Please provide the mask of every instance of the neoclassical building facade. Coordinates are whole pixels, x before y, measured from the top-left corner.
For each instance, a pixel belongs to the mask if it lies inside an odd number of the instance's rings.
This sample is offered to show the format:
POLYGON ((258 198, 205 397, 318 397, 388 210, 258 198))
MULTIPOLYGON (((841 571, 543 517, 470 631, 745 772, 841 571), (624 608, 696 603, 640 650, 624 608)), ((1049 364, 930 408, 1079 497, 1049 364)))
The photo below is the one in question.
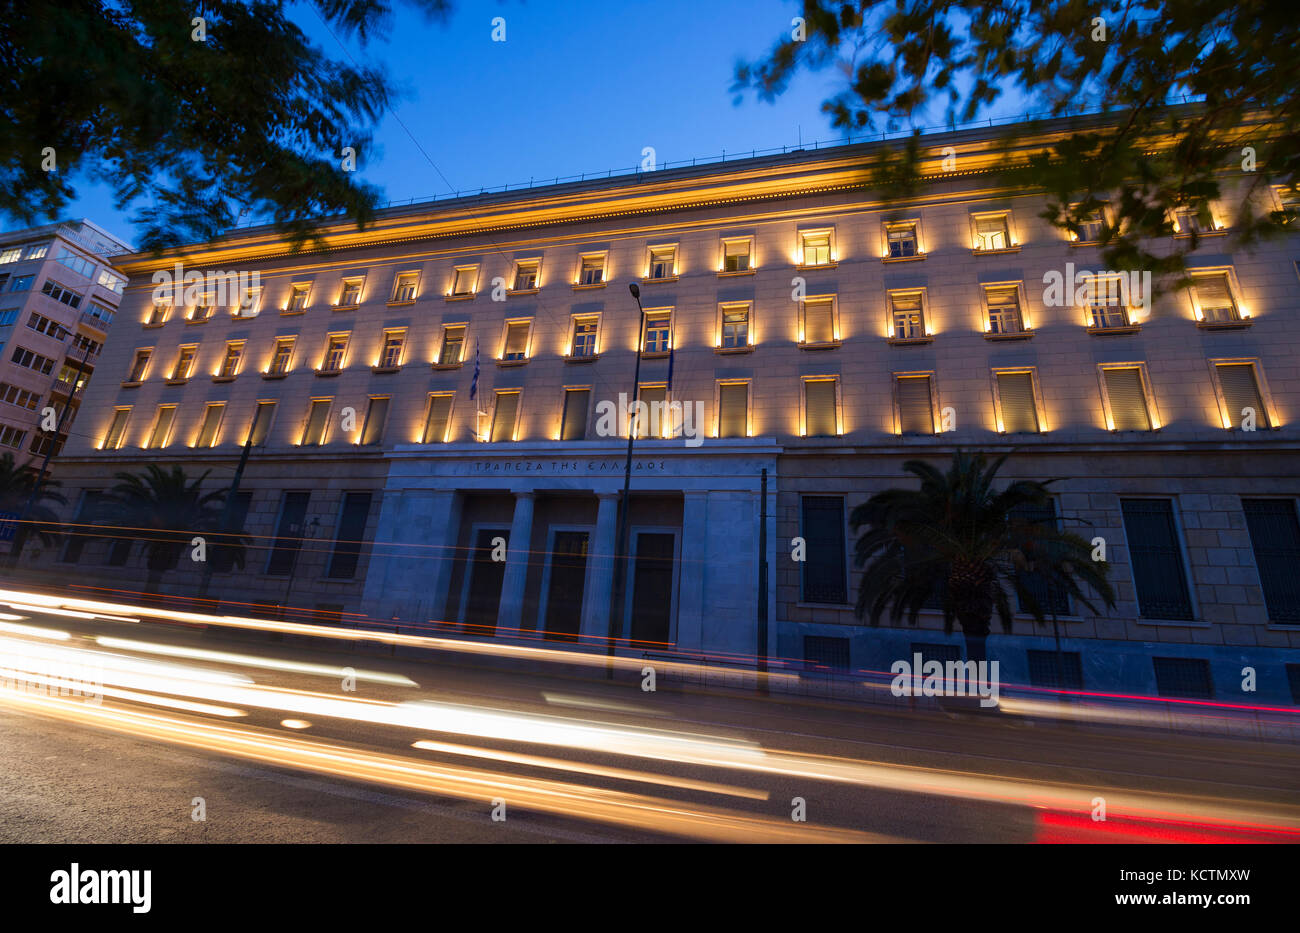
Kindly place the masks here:
MULTIPOLYGON (((955 447, 1012 453, 1004 477, 1060 477, 1052 519, 1106 544, 1120 603, 1101 618, 1058 599, 1056 630, 1019 619, 1014 635, 989 642, 1007 681, 1290 705, 1300 695, 1296 413, 1300 410, 1300 241, 1292 238, 1241 251, 1231 248, 1231 201, 1200 231, 1191 287, 1151 298, 1142 281, 1105 272, 1095 240, 1101 217, 1071 237, 1041 219, 1042 195, 1000 186, 995 170, 1063 133, 1064 124, 1027 125, 1012 144, 991 130, 965 130, 927 138, 926 187, 906 202, 885 204, 864 180, 871 144, 799 152, 387 209, 363 232, 343 223, 325 229, 325 245, 296 252, 271 227, 240 229, 217 241, 118 261, 131 277, 81 419, 56 467, 78 521, 91 524, 113 472, 178 463, 214 488, 231 485, 248 440, 233 516, 255 540, 242 571, 216 562, 210 591, 232 607, 287 606, 346 621, 363 617, 485 637, 604 642, 614 592, 623 591, 619 650, 751 661, 756 654, 843 670, 882 670, 917 649, 942 658, 960 649, 931 613, 915 628, 870 628, 856 618, 850 511, 874 492, 907 481, 900 465, 911 458, 947 459, 955 447), (632 458, 625 585, 618 586, 614 557, 627 442, 618 406, 633 395, 646 404, 632 458), (157 294, 179 263, 184 271, 257 273, 236 297, 157 294), (760 536, 766 539, 768 624, 759 623, 760 536), (1240 694, 1242 667, 1258 669, 1258 693, 1240 694)), ((33 573, 75 574, 106 588, 140 589, 145 575, 141 546, 128 538, 78 536, 28 559, 33 573)), ((163 592, 192 595, 202 569, 185 561, 162 580, 163 592)), ((1174 218, 1179 237, 1198 220, 1174 218)))

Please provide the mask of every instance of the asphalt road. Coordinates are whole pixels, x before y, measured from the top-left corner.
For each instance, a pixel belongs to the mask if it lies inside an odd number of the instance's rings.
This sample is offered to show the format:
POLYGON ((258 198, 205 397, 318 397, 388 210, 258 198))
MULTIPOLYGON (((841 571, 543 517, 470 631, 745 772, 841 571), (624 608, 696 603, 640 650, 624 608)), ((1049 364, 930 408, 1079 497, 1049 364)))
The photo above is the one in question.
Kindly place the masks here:
POLYGON ((857 705, 785 695, 667 686, 646 693, 635 675, 606 681, 599 673, 532 660, 445 654, 417 661, 342 642, 329 651, 263 633, 198 630, 161 622, 68 617, 10 603, 0 634, 0 668, 23 668, 33 680, 58 675, 59 663, 102 675, 103 702, 45 693, 30 682, 0 688, 0 842, 125 842, 482 843, 714 841, 1050 842, 1053 834, 1148 830, 1181 834, 1263 832, 1283 841, 1300 841, 1300 749, 1280 742, 1190 736, 1131 726, 1095 728, 1002 715, 964 716, 857 705), (268 668, 286 663, 318 665, 305 671, 268 668), (1095 820, 1098 798, 1108 810, 1107 821, 1095 820))

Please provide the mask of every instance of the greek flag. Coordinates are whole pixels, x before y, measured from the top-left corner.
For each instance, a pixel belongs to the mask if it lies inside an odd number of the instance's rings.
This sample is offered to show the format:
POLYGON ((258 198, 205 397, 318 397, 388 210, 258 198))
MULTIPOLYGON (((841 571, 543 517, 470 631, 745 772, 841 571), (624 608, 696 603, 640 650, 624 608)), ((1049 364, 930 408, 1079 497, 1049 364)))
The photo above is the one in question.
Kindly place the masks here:
POLYGON ((674 348, 670 346, 666 391, 670 394, 672 390, 674 355, 674 348))
POLYGON ((479 341, 476 337, 476 342, 474 366, 469 396, 470 400, 474 400, 476 397, 480 369, 479 362, 479 341))

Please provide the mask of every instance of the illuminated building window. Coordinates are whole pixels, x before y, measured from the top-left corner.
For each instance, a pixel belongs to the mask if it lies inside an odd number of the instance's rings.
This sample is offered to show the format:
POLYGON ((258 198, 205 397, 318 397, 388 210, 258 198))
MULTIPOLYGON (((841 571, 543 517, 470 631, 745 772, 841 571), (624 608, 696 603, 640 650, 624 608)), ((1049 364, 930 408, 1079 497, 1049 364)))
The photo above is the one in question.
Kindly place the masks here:
POLYGON ((295 337, 282 337, 275 340, 271 361, 268 368, 268 373, 274 375, 283 375, 288 372, 295 344, 295 337))
POLYGON ((719 382, 717 390, 717 405, 718 409, 717 436, 721 438, 738 437, 745 437, 749 435, 749 417, 750 385, 748 381, 738 382, 719 382))
POLYGON ((533 291, 538 288, 540 264, 540 260, 520 260, 516 262, 513 290, 519 292, 533 291))
POLYGON ((165 323, 169 314, 171 307, 170 303, 164 302, 155 302, 152 307, 149 318, 147 322, 147 326, 159 326, 165 323))
POLYGON ((1198 208, 1185 206, 1173 210, 1174 224, 1178 235, 1200 234, 1214 231, 1217 227, 1207 206, 1206 211, 1206 217, 1203 221, 1198 208))
POLYGON ((998 213, 972 215, 972 221, 975 250, 981 252, 1005 250, 1012 246, 1008 214, 1004 212, 998 213))
POLYGON ((398 274, 395 279, 393 295, 391 301, 395 303, 415 302, 419 278, 419 272, 404 272, 398 274))
POLYGON ((249 318, 257 316, 260 311, 260 307, 263 289, 259 287, 245 289, 241 295, 239 304, 234 313, 236 317, 242 317, 249 318))
POLYGON ((244 341, 231 341, 227 343, 225 355, 218 373, 218 377, 224 378, 238 375, 243 357, 245 345, 244 341))
POLYGON ((507 322, 503 340, 501 360, 516 362, 528 359, 531 328, 531 320, 507 322))
POLYGON ((495 402, 490 437, 491 442, 511 441, 515 439, 520 398, 521 393, 515 389, 511 391, 497 391, 495 395, 495 402))
POLYGON ((995 400, 997 405, 1000 430, 1004 433, 1040 433, 1042 429, 1037 411, 1034 373, 1030 371, 994 371, 995 400))
POLYGON ((142 382, 145 376, 153 351, 151 348, 142 348, 137 350, 130 370, 126 381, 132 383, 142 382))
POLYGON ((994 335, 1012 335, 1026 333, 1022 313, 1018 286, 986 286, 984 291, 987 308, 987 333, 994 335))
POLYGON ((928 435, 936 433, 935 426, 932 387, 932 376, 928 374, 903 374, 895 376, 895 393, 899 434, 909 434, 928 435))
POLYGON ((1192 289, 1193 297, 1199 321, 1210 323, 1236 322, 1242 319, 1235 299, 1230 276, 1225 272, 1193 275, 1192 289))
POLYGON ((633 407, 632 414, 636 419, 636 438, 656 438, 671 434, 672 424, 664 420, 669 417, 667 405, 668 393, 666 384, 651 384, 638 386, 637 402, 642 403, 633 407))
POLYGON ((1104 330, 1130 327, 1123 277, 1118 276, 1100 275, 1089 275, 1084 277, 1085 298, 1092 330, 1104 330))
POLYGON ((1149 397, 1149 387, 1143 365, 1138 364, 1102 366, 1103 401, 1109 428, 1114 431, 1131 430, 1148 431, 1153 429, 1154 423, 1149 397))
POLYGON ((197 345, 180 346, 178 355, 170 376, 170 381, 182 381, 190 379, 197 350, 197 345))
POLYGON ((578 284, 582 286, 592 286, 604 284, 606 260, 605 254, 586 254, 581 257, 578 284))
POLYGON ((390 329, 383 332, 383 340, 377 366, 383 369, 398 369, 402 364, 406 335, 406 329, 390 329))
POLYGON ((596 355, 599 319, 593 315, 573 318, 570 351, 570 358, 590 358, 596 355))
POLYGON ((836 436, 840 434, 838 414, 838 378, 834 377, 803 377, 804 435, 809 437, 826 436, 836 436))
POLYGON ((725 239, 722 242, 723 258, 722 271, 726 273, 738 273, 752 271, 752 258, 753 240, 749 237, 725 239))
POLYGON ((328 424, 328 416, 332 401, 332 398, 319 398, 311 400, 300 442, 302 446, 322 446, 325 442, 328 424))
POLYGON ((885 227, 887 246, 887 257, 894 259, 911 258, 920 255, 917 231, 917 225, 915 221, 887 223, 885 227))
POLYGON ((311 287, 310 283, 299 283, 291 285, 289 297, 286 306, 286 311, 293 312, 305 311, 307 305, 311 287))
POLYGON ((591 391, 587 388, 566 388, 564 394, 560 435, 560 440, 566 441, 583 440, 586 436, 591 391))
POLYGON ((341 308, 348 308, 357 306, 360 302, 364 283, 364 276, 343 278, 340 295, 337 306, 341 308))
POLYGON ((800 232, 801 266, 809 267, 829 266, 833 264, 833 232, 829 230, 814 230, 800 232))
POLYGON ((256 406, 247 441, 253 447, 264 445, 269 434, 270 427, 277 407, 277 402, 273 400, 259 400, 256 406))
POLYGON ((478 276, 478 264, 456 267, 453 280, 452 297, 466 297, 475 294, 478 276))
POLYGON ((1213 361, 1213 368, 1222 401, 1225 426, 1230 430, 1239 430, 1248 425, 1258 429, 1265 429, 1272 426, 1258 376, 1255 361, 1213 361))
POLYGON ((113 416, 101 449, 112 450, 120 449, 124 441, 131 411, 131 407, 122 407, 114 410, 113 416))
POLYGON ((890 291, 887 296, 890 310, 891 333, 895 340, 919 340, 927 337, 924 302, 924 293, 920 291, 890 291))
POLYGON ((750 347, 750 328, 751 306, 747 304, 725 304, 720 307, 721 321, 720 345, 722 349, 742 349, 750 347))
POLYGON ((197 437, 194 446, 198 448, 208 448, 216 446, 220 427, 227 403, 219 402, 217 403, 210 403, 206 406, 197 437))
POLYGON ((158 409, 146 446, 152 449, 165 447, 169 439, 176 412, 176 405, 161 405, 158 409))
POLYGON ((381 443, 390 403, 390 398, 386 396, 370 397, 362 428, 360 442, 364 446, 373 446, 381 443))
POLYGON ((466 330, 465 325, 444 326, 443 336, 438 359, 438 364, 444 366, 457 365, 461 363, 466 330))
POLYGON ((349 339, 349 334, 333 334, 328 336, 325 350, 322 359, 319 372, 324 373, 336 373, 341 371, 344 367, 349 339))
POLYGON ((646 311, 642 349, 645 354, 666 354, 670 348, 672 311, 646 311))
POLYGON ((213 294, 206 294, 190 309, 189 321, 197 323, 209 320, 212 316, 216 307, 216 296, 213 294))
POLYGON ((432 393, 430 397, 422 437, 422 443, 428 444, 446 442, 451 421, 452 402, 454 397, 452 393, 432 393))
POLYGON ((813 347, 834 345, 837 339, 836 314, 836 302, 833 296, 809 297, 800 302, 802 346, 813 347))
POLYGON ((670 279, 676 276, 675 266, 676 246, 650 247, 649 254, 648 272, 646 277, 647 281, 670 279))
POLYGON ((1075 242, 1082 243, 1095 243, 1100 240, 1104 222, 1104 213, 1102 208, 1085 213, 1081 218, 1078 224, 1078 232, 1075 238, 1075 242))

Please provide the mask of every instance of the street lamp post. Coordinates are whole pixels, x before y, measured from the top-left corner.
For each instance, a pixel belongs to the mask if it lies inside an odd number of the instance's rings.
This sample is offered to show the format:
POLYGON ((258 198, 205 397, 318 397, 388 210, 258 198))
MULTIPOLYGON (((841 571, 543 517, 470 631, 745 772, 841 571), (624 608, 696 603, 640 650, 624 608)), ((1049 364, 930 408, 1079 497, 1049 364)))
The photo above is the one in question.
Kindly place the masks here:
MULTIPOLYGON (((615 577, 609 625, 607 653, 610 659, 607 669, 608 676, 613 677, 613 658, 622 627, 622 613, 627 573, 623 565, 627 549, 626 541, 629 507, 629 492, 634 438, 637 426, 633 423, 634 414, 630 414, 628 421, 628 439, 623 489, 619 504, 619 515, 614 566, 615 577)), ((639 372, 642 355, 642 341, 645 329, 645 313, 641 304, 639 286, 634 282, 629 284, 629 289, 638 306, 639 314, 631 410, 635 413, 639 390, 639 372)))

